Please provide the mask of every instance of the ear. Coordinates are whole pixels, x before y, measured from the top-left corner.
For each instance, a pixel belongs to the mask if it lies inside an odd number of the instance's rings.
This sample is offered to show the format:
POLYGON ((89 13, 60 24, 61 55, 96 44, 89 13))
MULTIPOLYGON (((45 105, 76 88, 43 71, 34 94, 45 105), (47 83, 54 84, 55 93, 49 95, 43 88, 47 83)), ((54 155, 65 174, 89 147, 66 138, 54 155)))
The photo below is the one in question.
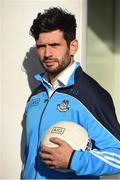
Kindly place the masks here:
POLYGON ((78 42, 75 38, 72 42, 71 40, 70 47, 70 55, 74 56, 74 55, 76 52, 78 48, 78 42))

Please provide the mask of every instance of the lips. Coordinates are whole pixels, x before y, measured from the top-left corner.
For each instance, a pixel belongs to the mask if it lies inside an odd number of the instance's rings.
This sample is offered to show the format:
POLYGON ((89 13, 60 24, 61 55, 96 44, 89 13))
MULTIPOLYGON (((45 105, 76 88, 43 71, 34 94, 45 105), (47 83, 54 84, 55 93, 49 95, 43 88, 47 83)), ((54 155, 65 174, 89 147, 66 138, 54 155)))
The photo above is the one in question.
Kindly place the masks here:
POLYGON ((44 63, 46 66, 52 66, 57 62, 54 60, 45 60, 44 63))

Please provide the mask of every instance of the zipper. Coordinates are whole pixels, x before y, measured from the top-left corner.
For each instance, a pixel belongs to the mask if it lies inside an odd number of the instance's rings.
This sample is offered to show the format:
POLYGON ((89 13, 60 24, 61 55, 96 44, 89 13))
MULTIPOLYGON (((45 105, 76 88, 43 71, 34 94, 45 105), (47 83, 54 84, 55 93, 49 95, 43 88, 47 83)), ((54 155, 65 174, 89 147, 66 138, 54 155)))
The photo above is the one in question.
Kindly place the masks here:
POLYGON ((47 99, 43 102, 48 101, 46 104, 44 109, 41 115, 38 129, 38 133, 37 146, 37 152, 36 163, 36 167, 35 165, 36 169, 35 178, 34 179, 38 178, 37 177, 37 171, 38 165, 39 153, 38 155, 39 147, 39 135, 41 124, 42 118, 43 116, 49 101, 49 99, 47 99))
POLYGON ((45 99, 44 102, 47 101, 47 102, 43 111, 41 115, 38 129, 38 133, 37 146, 37 151, 36 164, 36 171, 34 180, 37 179, 37 172, 38 162, 39 156, 38 152, 39 148, 39 135, 41 124, 42 118, 46 109, 49 102, 52 97, 55 93, 55 92, 59 92, 59 90, 63 89, 62 90, 67 88, 69 87, 64 87, 60 88, 59 88, 54 91, 50 97, 49 96, 48 92, 46 90, 46 92, 48 95, 48 99, 45 99))
POLYGON ((47 101, 46 105, 45 106, 41 115, 38 129, 38 133, 37 146, 37 151, 36 164, 36 171, 34 180, 37 179, 37 171, 39 156, 39 152, 38 154, 39 148, 39 135, 41 124, 42 118, 46 109, 49 102, 55 92, 55 90, 52 95, 49 97, 48 95, 48 99, 46 99, 45 98, 44 103, 47 101))

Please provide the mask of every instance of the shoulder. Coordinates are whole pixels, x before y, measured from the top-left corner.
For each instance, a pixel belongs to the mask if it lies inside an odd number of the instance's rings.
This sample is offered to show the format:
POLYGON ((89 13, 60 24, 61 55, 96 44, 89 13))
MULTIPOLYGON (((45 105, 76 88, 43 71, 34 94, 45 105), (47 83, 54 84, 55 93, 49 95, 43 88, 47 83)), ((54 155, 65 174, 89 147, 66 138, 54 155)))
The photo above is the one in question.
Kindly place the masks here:
POLYGON ((32 97, 43 91, 44 91, 45 88, 44 87, 40 82, 40 85, 35 88, 32 92, 30 96, 31 97, 29 97, 27 102, 29 102, 32 97))
POLYGON ((80 68, 78 68, 75 73, 75 87, 80 90, 79 91, 80 96, 82 96, 84 100, 84 96, 85 97, 92 102, 104 102, 109 99, 110 100, 111 100, 111 96, 108 91, 97 82, 97 81, 87 74, 80 68))

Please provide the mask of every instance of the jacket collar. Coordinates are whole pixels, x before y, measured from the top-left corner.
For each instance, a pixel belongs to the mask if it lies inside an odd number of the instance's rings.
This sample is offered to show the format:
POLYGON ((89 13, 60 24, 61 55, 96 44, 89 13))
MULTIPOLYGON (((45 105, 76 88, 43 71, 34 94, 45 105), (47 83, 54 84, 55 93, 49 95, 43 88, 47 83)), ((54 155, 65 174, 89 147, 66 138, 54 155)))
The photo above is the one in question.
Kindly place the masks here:
MULTIPOLYGON (((65 87, 66 87, 70 86, 74 84, 75 79, 74 75, 75 77, 75 73, 76 69, 80 66, 80 63, 78 62, 74 62, 71 66, 64 71, 63 74, 60 75, 57 80, 61 82, 64 86, 65 87)), ((45 73, 40 73, 42 74, 36 74, 35 77, 36 80, 41 82, 43 85, 43 86, 47 87, 48 85, 47 81, 44 80, 45 73)))

